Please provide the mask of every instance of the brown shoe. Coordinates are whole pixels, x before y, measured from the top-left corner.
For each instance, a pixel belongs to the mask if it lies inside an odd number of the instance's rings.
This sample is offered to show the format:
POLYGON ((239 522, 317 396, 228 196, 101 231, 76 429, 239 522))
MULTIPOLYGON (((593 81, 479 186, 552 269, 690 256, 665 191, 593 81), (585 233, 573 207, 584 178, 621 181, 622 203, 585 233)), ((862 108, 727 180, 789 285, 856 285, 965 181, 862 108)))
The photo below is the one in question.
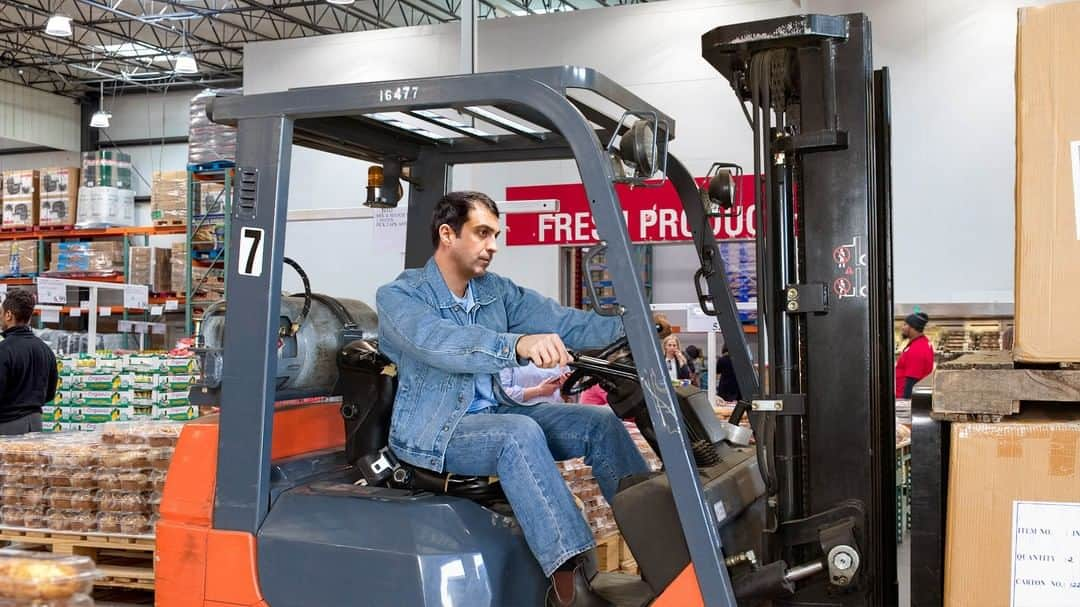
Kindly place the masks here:
POLYGON ((615 607, 612 603, 595 593, 585 575, 583 565, 579 563, 572 571, 556 571, 551 578, 551 586, 548 591, 546 602, 547 607, 615 607))

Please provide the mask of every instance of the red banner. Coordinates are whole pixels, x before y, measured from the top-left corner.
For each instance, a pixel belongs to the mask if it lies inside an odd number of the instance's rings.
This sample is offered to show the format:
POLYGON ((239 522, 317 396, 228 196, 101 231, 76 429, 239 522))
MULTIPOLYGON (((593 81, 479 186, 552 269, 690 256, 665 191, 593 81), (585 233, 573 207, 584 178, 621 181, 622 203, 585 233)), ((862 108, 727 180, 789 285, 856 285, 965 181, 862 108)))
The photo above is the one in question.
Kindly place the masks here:
MULTIPOLYGON (((559 211, 552 213, 507 213, 506 218, 506 242, 508 246, 541 245, 594 245, 598 239, 583 184, 548 185, 510 187, 506 189, 506 201, 546 200, 554 199, 559 201, 559 211)), ((619 183, 616 187, 631 240, 636 243, 692 241, 692 235, 682 204, 670 182, 666 181, 661 187, 630 187, 619 183)), ((742 175, 737 184, 737 205, 742 211, 731 216, 712 218, 713 232, 717 239, 753 239, 755 235, 755 209, 753 201, 753 175, 742 175)), ((697 179, 698 186, 705 180, 697 179)))

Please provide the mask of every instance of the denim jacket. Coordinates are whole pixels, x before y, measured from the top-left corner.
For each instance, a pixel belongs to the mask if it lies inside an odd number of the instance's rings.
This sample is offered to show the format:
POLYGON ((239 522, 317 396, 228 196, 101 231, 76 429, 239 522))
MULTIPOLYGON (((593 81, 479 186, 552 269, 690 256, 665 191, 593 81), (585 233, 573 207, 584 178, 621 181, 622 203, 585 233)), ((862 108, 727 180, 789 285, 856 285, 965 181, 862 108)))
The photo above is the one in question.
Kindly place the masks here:
MULTIPOLYGON (((530 289, 519 287, 508 279, 489 272, 471 281, 475 301, 478 306, 475 324, 468 324, 466 312, 456 303, 433 258, 423 268, 406 270, 394 281, 378 289, 376 299, 379 322, 380 350, 398 366, 399 383, 392 415, 389 446, 400 459, 417 466, 441 472, 448 441, 474 398, 475 374, 497 375, 503 368, 523 365, 516 353, 518 339, 527 334, 557 333, 571 350, 604 347, 623 335, 622 320, 564 307, 530 289)), ((497 385, 494 391, 501 404, 513 404, 497 385)))

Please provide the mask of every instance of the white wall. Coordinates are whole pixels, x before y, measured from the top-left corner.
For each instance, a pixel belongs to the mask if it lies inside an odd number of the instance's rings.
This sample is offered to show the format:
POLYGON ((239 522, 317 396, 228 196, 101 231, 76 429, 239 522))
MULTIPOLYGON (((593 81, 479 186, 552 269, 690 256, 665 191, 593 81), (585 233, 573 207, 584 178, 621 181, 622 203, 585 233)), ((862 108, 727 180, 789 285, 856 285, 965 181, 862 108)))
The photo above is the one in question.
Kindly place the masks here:
POLYGON ((27 147, 43 146, 57 149, 74 151, 79 149, 79 107, 72 99, 9 83, 0 83, 0 137, 21 142, 27 147))
MULTIPOLYGON (((800 12, 867 12, 873 22, 875 65, 889 65, 892 77, 896 303, 967 302, 1009 302, 1012 298, 1015 13, 1017 6, 1038 3, 1013 0, 758 0, 674 0, 666 2, 569 13, 483 21, 479 26, 479 69, 490 70, 577 63, 599 69, 678 120, 678 138, 671 148, 696 173, 703 173, 714 159, 751 164, 750 132, 726 81, 700 58, 700 34, 718 25, 800 12)), ((252 93, 306 86, 449 74, 456 71, 458 26, 453 24, 251 44, 245 51, 245 92, 252 93)), ((458 176, 455 186, 488 190, 499 199, 505 186, 577 180, 573 170, 564 165, 544 169, 528 166, 509 171, 474 168, 458 176)), ((495 269, 555 297, 555 249, 513 249, 502 252, 495 269)), ((375 287, 396 273, 358 238, 349 242, 352 281, 340 293, 369 298, 375 287)), ((293 206, 326 206, 338 187, 332 178, 298 190, 298 174, 324 175, 316 160, 297 152, 293 175, 293 206)), ((339 259, 341 245, 328 239, 289 238, 286 249, 296 257, 339 259)), ((675 248, 657 251, 657 271, 660 275, 687 273, 694 256, 675 248)), ((669 299, 658 287, 657 301, 669 299)), ((325 175, 341 175, 348 165, 325 175)))

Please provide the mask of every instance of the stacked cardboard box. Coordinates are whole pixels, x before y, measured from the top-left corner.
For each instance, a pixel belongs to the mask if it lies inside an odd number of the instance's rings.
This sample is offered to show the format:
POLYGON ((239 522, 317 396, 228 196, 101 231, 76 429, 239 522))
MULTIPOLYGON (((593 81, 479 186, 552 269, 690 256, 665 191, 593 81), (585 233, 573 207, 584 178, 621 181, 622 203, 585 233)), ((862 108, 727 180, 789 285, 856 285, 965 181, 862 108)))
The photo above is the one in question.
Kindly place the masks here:
POLYGON ((2 172, 3 188, 3 205, 2 224, 3 228, 29 228, 37 225, 39 202, 39 172, 35 170, 14 170, 2 172))
POLYGON ((1060 406, 1041 409, 1033 408, 1000 423, 956 423, 951 430, 946 540, 945 607, 960 607, 1008 604, 1011 596, 1014 605, 1076 605, 1071 549, 1077 538, 1076 524, 1080 517, 1080 468, 1077 457, 1077 446, 1080 442, 1080 423, 1073 408, 1060 406))
POLYGON ((21 276, 39 273, 38 260, 38 242, 33 240, 24 240, 22 241, 9 241, 0 243, 0 276, 21 276))
POLYGON ((186 242, 177 242, 172 244, 170 258, 170 283, 173 291, 179 293, 186 292, 187 286, 187 274, 190 263, 187 244, 186 242))
POLYGON ((40 197, 39 226, 73 226, 76 222, 80 172, 78 167, 43 168, 40 173, 40 197))
POLYGON ((83 186, 88 187, 109 187, 121 189, 132 189, 132 163, 131 156, 123 152, 112 150, 101 150, 96 152, 87 152, 82 155, 82 168, 83 186))
POLYGON ((147 285, 151 293, 173 292, 171 277, 171 250, 167 248, 136 246, 129 249, 129 282, 132 284, 147 285))
POLYGON ((188 187, 187 171, 172 171, 170 172, 155 172, 153 176, 151 198, 151 219, 158 224, 167 224, 186 223, 188 219, 187 207, 188 187))
POLYGON ((95 242, 70 242, 52 243, 50 250, 50 264, 49 273, 54 274, 86 274, 100 276, 112 275, 123 271, 123 243, 115 241, 97 241, 95 242))
POLYGON ((1019 361, 1055 363, 1080 360, 1080 315, 1075 314, 1075 302, 1080 295, 1080 184, 1074 181, 1080 173, 1080 85, 1076 65, 1077 48, 1073 32, 1080 30, 1080 2, 1020 9, 1017 45, 1016 86, 1016 160, 1015 333, 1014 356, 1019 361))
POLYGON ((134 206, 134 191, 126 189, 105 186, 80 188, 78 195, 77 216, 76 226, 80 228, 96 228, 130 226, 135 225, 134 206))

